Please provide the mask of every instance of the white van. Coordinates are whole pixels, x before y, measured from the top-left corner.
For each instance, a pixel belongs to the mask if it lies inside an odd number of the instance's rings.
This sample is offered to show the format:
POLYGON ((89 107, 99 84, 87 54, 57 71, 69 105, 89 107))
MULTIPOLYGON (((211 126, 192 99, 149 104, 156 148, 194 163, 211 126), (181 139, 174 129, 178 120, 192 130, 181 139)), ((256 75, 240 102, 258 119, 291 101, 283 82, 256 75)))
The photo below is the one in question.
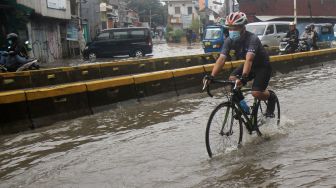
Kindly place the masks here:
POLYGON ((285 37, 287 32, 289 31, 289 23, 291 22, 281 21, 271 21, 267 22, 256 22, 250 23, 246 25, 246 30, 251 32, 257 35, 261 41, 261 42, 264 47, 274 47, 278 48, 280 43, 281 39, 285 37))

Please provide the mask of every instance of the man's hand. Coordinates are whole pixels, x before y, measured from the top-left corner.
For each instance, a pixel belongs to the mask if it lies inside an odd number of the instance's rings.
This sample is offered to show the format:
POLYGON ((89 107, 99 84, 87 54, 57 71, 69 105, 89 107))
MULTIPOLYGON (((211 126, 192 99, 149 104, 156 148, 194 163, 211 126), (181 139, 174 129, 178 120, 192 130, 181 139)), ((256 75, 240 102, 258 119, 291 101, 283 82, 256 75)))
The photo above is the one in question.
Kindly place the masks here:
POLYGON ((203 82, 203 86, 202 91, 204 91, 207 86, 208 88, 208 86, 214 78, 214 77, 210 75, 206 75, 205 77, 204 75, 203 82))
POLYGON ((237 79, 237 85, 238 87, 242 87, 246 85, 248 81, 248 78, 245 76, 241 76, 241 77, 237 79))

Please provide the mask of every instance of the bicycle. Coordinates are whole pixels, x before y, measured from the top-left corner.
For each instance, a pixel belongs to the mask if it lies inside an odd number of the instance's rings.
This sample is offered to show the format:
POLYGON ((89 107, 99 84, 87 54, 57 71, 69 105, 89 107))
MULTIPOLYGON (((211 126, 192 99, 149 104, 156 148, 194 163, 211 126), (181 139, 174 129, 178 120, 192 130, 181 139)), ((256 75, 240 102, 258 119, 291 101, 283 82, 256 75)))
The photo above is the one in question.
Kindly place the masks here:
MULTIPOLYGON (((250 91, 251 89, 239 89, 235 81, 219 80, 211 80, 211 84, 216 83, 223 84, 225 90, 224 95, 227 97, 227 101, 220 103, 212 112, 209 118, 206 129, 206 147, 209 157, 211 158, 216 155, 224 153, 227 148, 238 147, 241 145, 243 136, 243 124, 244 124, 250 135, 255 131, 259 136, 262 136, 261 128, 266 118, 272 119, 277 126, 280 122, 280 104, 278 99, 274 92, 269 90, 271 92, 273 92, 276 97, 276 104, 274 112, 270 117, 266 117, 266 113, 267 101, 262 101, 255 98, 252 106, 250 107, 251 113, 245 112, 243 108, 241 107, 239 97, 244 92, 250 91)), ((210 92, 210 88, 207 84, 206 89, 209 96, 214 97, 210 92)))

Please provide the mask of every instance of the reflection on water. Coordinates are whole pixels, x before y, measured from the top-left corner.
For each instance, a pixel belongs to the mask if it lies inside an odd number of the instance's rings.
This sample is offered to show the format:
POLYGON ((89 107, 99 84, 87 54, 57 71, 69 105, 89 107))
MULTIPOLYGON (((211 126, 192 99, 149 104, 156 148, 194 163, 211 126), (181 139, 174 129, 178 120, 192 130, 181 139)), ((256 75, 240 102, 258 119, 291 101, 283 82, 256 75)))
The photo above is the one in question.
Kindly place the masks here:
POLYGON ((41 128, 34 131, 0 137, 0 187, 127 187, 298 187, 318 187, 322 186, 331 187, 336 184, 336 129, 335 125, 336 117, 336 103, 334 102, 336 94, 336 67, 333 62, 323 66, 275 76, 271 82, 271 86, 277 93, 280 99, 282 116, 280 127, 269 127, 265 133, 266 139, 244 133, 244 147, 213 159, 209 159, 205 150, 204 137, 206 123, 212 109, 221 102, 221 98, 210 98, 203 94, 193 94, 171 98, 167 100, 157 99, 151 102, 136 102, 132 101, 118 104, 103 112, 69 121, 61 122, 49 127, 41 128))

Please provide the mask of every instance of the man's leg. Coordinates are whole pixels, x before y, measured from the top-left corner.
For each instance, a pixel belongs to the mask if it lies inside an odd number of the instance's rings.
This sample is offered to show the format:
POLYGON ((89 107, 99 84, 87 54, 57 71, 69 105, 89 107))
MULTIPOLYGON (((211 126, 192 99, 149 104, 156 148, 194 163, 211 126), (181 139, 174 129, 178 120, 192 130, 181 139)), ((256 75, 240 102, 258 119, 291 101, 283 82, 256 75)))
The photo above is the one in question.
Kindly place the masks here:
POLYGON ((257 69, 255 77, 252 87, 252 93, 253 97, 257 98, 257 99, 265 101, 266 101, 267 99, 268 103, 266 111, 266 116, 272 117, 275 108, 276 98, 273 92, 271 92, 266 89, 269 83, 269 82, 271 75, 271 71, 272 71, 271 67, 267 68, 257 69))

